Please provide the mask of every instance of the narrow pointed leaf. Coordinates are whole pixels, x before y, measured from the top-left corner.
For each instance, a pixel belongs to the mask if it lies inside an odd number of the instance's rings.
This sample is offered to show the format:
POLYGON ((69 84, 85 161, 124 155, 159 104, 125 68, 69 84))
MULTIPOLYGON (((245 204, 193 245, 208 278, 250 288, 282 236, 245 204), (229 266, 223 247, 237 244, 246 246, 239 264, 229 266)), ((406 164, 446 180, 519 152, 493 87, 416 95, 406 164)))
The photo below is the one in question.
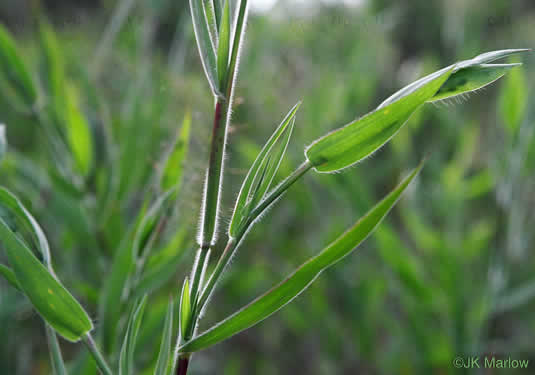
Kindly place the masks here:
POLYGON ((449 77, 451 73, 451 68, 445 68, 400 90, 401 95, 395 94, 390 99, 389 103, 341 128, 330 133, 316 141, 306 149, 305 154, 317 172, 323 173, 328 172, 334 172, 349 167, 370 155, 391 139, 417 109, 434 95, 449 77))
POLYGON ((153 375, 167 375, 169 367, 169 361, 171 357, 171 349, 173 333, 173 317, 174 315, 173 302, 174 301, 170 300, 165 320, 162 338, 161 342, 160 349, 155 370, 153 375))
POLYGON ((215 50, 211 38, 207 20, 205 14, 202 0, 190 0, 190 7, 195 35, 200 56, 202 65, 211 88, 215 95, 218 96, 220 91, 217 79, 217 68, 215 50))
POLYGON ((178 188, 181 182, 186 157, 188 152, 189 146, 191 123, 191 116, 189 112, 184 117, 182 126, 177 136, 175 141, 164 159, 160 179, 160 190, 164 192, 174 188, 178 188))
POLYGON ((479 55, 471 59, 463 61, 456 63, 457 69, 461 69, 467 67, 476 65, 489 63, 507 57, 517 54, 531 51, 531 49, 508 49, 504 50, 500 50, 488 52, 479 55))
POLYGON ((236 24, 234 32, 234 37, 231 50, 232 51, 229 65, 228 76, 227 89, 232 83, 235 78, 238 67, 240 51, 245 31, 248 14, 248 0, 240 0, 240 2, 236 24))
POLYGON ((43 259, 44 264, 51 269, 50 251, 48 242, 44 233, 40 226, 34 218, 19 200, 19 199, 3 187, 0 187, 0 206, 3 206, 8 209, 11 214, 15 215, 17 222, 21 226, 32 235, 32 239, 40 252, 43 259))
POLYGON ((284 134, 284 138, 281 141, 276 154, 273 154, 268 163, 263 181, 259 188, 258 192, 256 193, 257 197, 252 203, 252 207, 256 207, 260 200, 264 198, 267 192, 270 188, 284 156, 286 152, 295 124, 295 116, 291 121, 290 125, 284 134))
POLYGON ((134 353, 137 339, 147 299, 145 295, 141 300, 135 303, 129 318, 127 329, 121 350, 119 360, 119 375, 129 375, 134 373, 134 353))
MULTIPOLYGON (((30 233, 35 244, 42 256, 44 265, 52 275, 53 272, 48 241, 40 226, 34 218, 17 198, 7 190, 0 187, 0 206, 6 207, 10 213, 14 215, 18 222, 24 229, 30 233)), ((46 332, 53 369, 56 375, 61 375, 66 374, 65 366, 56 334, 53 328, 47 323, 45 323, 46 332)), ((24 293, 13 271, 5 266, 0 265, 0 271, 13 286, 23 293, 24 293)))
POLYGON ((188 329, 191 312, 190 289, 189 284, 189 280, 186 276, 183 286, 180 301, 180 320, 179 318, 180 324, 180 332, 182 337, 186 337, 187 329, 188 329))
POLYGON ((64 123, 65 108, 67 107, 66 98, 66 87, 65 66, 61 52, 61 48, 53 30, 46 22, 41 22, 39 33, 41 46, 43 53, 43 57, 41 72, 41 80, 47 95, 47 99, 51 114, 57 123, 64 123))
POLYGON ((0 24, 0 76, 4 82, 10 86, 10 92, 16 96, 18 101, 22 102, 26 107, 30 110, 37 100, 37 91, 33 81, 23 61, 16 48, 16 45, 9 33, 4 26, 0 24))
POLYGON ((230 0, 226 0, 225 3, 222 19, 219 30, 218 54, 217 58, 218 74, 220 85, 224 90, 225 83, 226 84, 228 69, 230 50, 231 25, 230 12, 230 0))
POLYGON ((390 193, 353 226, 316 256, 299 267, 292 275, 275 287, 217 325, 182 345, 178 351, 182 353, 192 353, 211 346, 259 323, 289 303, 307 288, 318 276, 321 272, 333 265, 348 255, 368 237, 379 224, 398 200, 401 195, 423 166, 422 163, 390 193))
POLYGON ((254 183, 261 177, 264 172, 263 169, 267 167, 266 163, 278 140, 280 139, 291 123, 301 103, 299 102, 289 112, 266 143, 258 155, 245 178, 239 193, 229 228, 229 233, 230 237, 234 237, 237 235, 247 216, 248 212, 246 205, 251 196, 254 192, 254 183))
POLYGON ((219 29, 221 22, 222 15, 223 11, 223 7, 221 1, 222 0, 212 0, 213 4, 213 7, 216 21, 216 25, 218 29, 219 29))
POLYGON ((7 257, 22 290, 30 300, 34 307, 47 322, 61 335, 68 340, 74 342, 79 341, 81 337, 92 330, 93 326, 86 312, 76 300, 36 257, 32 252, 11 230, 4 221, 0 218, 0 239, 6 252, 7 257))
POLYGON ((153 237, 158 234, 156 230, 159 222, 164 219, 164 215, 174 194, 173 188, 163 194, 155 201, 141 220, 135 235, 133 245, 133 252, 134 258, 144 257, 150 250, 153 237))
MULTIPOLYGON (((382 108, 390 104, 411 93, 414 89, 443 71, 452 70, 452 73, 439 92, 436 92, 442 94, 452 87, 459 85, 459 82, 467 86, 467 90, 458 90, 452 95, 457 95, 464 92, 473 90, 473 87, 479 88, 491 82, 495 79, 489 81, 489 77, 481 83, 483 73, 475 74, 474 81, 480 81, 479 87, 475 82, 470 82, 471 78, 471 74, 461 73, 462 70, 491 62, 512 55, 524 52, 531 51, 528 49, 510 49, 490 52, 479 55, 471 59, 458 62, 420 79, 400 90, 385 100, 378 108, 382 108), (466 81, 457 79, 461 75, 466 81), (459 72, 459 76, 455 74, 459 72)), ((485 73, 492 75, 494 70, 490 66, 485 73)), ((429 102, 440 99, 431 98, 429 102)))
POLYGON ((13 271, 8 267, 2 264, 0 264, 0 273, 9 284, 16 289, 22 292, 22 290, 19 284, 13 271))
POLYGON ((215 48, 218 44, 219 34, 219 28, 217 23, 214 5, 212 0, 202 0, 205 16, 206 22, 207 22, 212 44, 215 48))

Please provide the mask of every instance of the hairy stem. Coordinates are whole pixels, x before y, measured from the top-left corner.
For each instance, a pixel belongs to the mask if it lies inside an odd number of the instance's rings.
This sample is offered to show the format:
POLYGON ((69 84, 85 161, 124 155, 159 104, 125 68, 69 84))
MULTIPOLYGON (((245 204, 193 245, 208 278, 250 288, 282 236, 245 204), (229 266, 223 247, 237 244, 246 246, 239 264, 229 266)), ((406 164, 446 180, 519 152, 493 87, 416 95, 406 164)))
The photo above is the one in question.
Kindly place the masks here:
POLYGON ((96 363, 102 375, 113 375, 112 371, 104 358, 102 354, 97 347, 90 333, 87 333, 82 339, 82 340, 95 360, 96 363))
POLYGON ((243 229, 236 238, 229 238, 228 242, 225 248, 200 297, 198 304, 198 312, 202 311, 210 297, 216 285, 220 279, 232 257, 232 256, 250 228, 264 211, 268 207, 308 171, 312 168, 311 162, 305 161, 291 174, 286 178, 260 202, 258 206, 253 209, 243 229))

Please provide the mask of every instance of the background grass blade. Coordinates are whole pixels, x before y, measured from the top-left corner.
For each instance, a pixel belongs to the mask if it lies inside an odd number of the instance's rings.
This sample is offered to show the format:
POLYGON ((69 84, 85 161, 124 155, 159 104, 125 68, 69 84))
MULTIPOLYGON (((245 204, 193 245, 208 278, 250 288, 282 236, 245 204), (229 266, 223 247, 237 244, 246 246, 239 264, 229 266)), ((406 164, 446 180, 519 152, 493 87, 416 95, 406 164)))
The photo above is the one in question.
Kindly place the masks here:
POLYGON ((348 167, 358 162, 371 154, 391 139, 415 111, 438 91, 451 74, 452 68, 445 68, 428 77, 425 81, 416 81, 417 85, 412 84, 399 91, 404 94, 398 98, 395 93, 392 97, 393 102, 376 110, 317 140, 305 150, 305 155, 314 167, 316 171, 321 173, 337 171, 348 167))
POLYGON ((167 375, 170 367, 171 351, 172 340, 173 334, 173 322, 174 314, 173 303, 172 298, 169 302, 169 305, 165 320, 160 348, 154 375, 167 375))
POLYGON ((180 347, 179 351, 185 353, 194 352, 209 347, 254 325, 265 319, 290 302, 307 288, 319 275, 323 271, 348 255, 363 241, 370 235, 398 200, 403 192, 422 168, 423 162, 391 192, 352 227, 315 257, 306 262, 284 281, 265 294, 217 325, 191 340, 180 347))
POLYGON ((50 251, 48 241, 41 227, 16 196, 9 192, 6 188, 0 187, 0 205, 5 207, 15 216, 17 223, 23 227, 27 232, 31 234, 33 240, 43 259, 43 262, 46 266, 52 272, 50 251))
POLYGON ((75 299, 61 284, 41 263, 19 238, 14 234, 4 221, 0 217, 0 237, 10 263, 21 288, 26 296, 30 299, 34 307, 49 324, 61 335, 69 341, 79 341, 82 336, 92 330, 93 326, 89 317, 85 311, 75 299))
POLYGON ((129 375, 134 373, 134 354, 137 338, 140 328, 143 315, 147 300, 147 296, 145 296, 135 303, 132 309, 120 354, 119 361, 119 375, 129 375))
POLYGON ((217 59, 218 73, 218 77, 222 91, 226 91, 224 87, 226 85, 228 70, 230 51, 231 25, 230 4, 230 0, 225 0, 225 3, 222 17, 222 21, 219 30, 218 54, 217 59))

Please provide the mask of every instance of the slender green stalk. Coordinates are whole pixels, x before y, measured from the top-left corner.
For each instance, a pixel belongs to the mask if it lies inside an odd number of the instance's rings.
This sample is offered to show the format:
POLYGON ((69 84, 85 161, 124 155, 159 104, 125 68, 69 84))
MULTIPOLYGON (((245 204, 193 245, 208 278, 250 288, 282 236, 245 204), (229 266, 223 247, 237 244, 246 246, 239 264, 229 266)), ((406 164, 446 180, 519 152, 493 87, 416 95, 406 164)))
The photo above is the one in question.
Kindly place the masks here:
POLYGON ((267 196, 257 207, 253 209, 247 222, 243 229, 236 238, 229 238, 228 242, 215 268, 200 297, 198 304, 198 312, 202 311, 210 297, 214 289, 231 259, 234 253, 250 228, 264 211, 268 207, 276 200, 290 187, 308 171, 313 167, 308 161, 305 161, 291 174, 286 178, 271 192, 267 196))
POLYGON ((96 363, 102 375, 113 375, 112 371, 104 358, 102 354, 97 347, 90 333, 87 333, 82 339, 82 340, 95 360, 96 363))
POLYGON ((65 368, 60 346, 57 337, 53 328, 47 323, 45 323, 46 332, 47 340, 49 348, 53 370, 55 375, 66 375, 67 373, 65 368))
MULTIPOLYGON (((215 107, 209 161, 206 177, 201 212, 201 226, 198 241, 200 246, 196 259, 200 260, 205 258, 208 251, 217 241, 218 216, 224 171, 224 158, 227 140, 228 126, 230 121, 234 90, 234 84, 237 74, 238 58, 245 26, 247 11, 247 0, 241 0, 236 31, 235 31, 231 57, 225 86, 219 89, 224 93, 224 97, 217 97, 215 107)), ((192 271, 192 286, 191 290, 192 300, 195 306, 201 277, 203 262, 196 261, 192 271)))

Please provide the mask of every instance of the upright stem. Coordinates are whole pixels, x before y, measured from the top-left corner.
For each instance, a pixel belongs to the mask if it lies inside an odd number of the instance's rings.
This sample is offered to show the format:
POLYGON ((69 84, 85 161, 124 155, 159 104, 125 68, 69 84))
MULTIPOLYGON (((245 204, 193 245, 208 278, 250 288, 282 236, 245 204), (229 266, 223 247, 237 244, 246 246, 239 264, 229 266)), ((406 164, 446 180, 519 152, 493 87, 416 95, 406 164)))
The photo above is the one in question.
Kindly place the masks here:
POLYGON ((217 264, 200 297, 198 304, 198 309, 199 313, 203 309, 230 260, 233 254, 247 232, 264 210, 277 199, 291 186, 308 171, 312 168, 312 164, 307 160, 300 165, 294 172, 287 177, 260 202, 258 206, 253 209, 243 229, 236 238, 230 238, 217 264))
POLYGON ((90 352, 94 359, 102 375, 113 375, 113 374, 109 366, 106 362, 103 356, 97 347, 90 333, 87 333, 82 339, 84 343, 90 352))

